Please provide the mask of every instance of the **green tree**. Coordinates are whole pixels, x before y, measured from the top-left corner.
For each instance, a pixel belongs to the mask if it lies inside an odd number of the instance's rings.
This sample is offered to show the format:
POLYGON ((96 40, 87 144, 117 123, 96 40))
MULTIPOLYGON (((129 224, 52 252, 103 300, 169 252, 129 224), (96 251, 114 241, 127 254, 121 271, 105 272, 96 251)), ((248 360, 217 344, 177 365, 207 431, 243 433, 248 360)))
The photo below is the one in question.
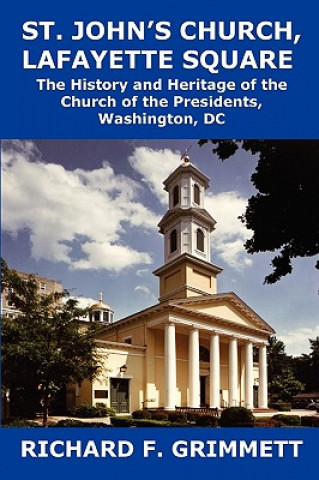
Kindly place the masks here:
POLYGON ((285 351, 285 347, 284 343, 276 338, 276 335, 269 338, 269 343, 267 349, 268 376, 268 380, 270 384, 276 376, 280 375, 284 368, 285 368, 289 365, 290 357, 288 357, 285 351))
MULTIPOLYGON (((250 198, 245 212, 240 218, 247 228, 253 230, 253 235, 245 244, 245 248, 249 253, 264 252, 278 252, 272 260, 273 271, 265 279, 265 283, 274 283, 293 271, 291 260, 297 257, 313 257, 319 253, 319 210, 317 206, 319 202, 319 140, 200 140, 198 144, 202 145, 210 141, 214 145, 213 151, 222 160, 229 158, 240 148, 253 154, 260 154, 256 169, 251 178, 253 184, 258 192, 250 198)), ((319 268, 318 260, 315 268, 319 268)))
POLYGON ((311 354, 303 354, 300 356, 293 359, 293 365, 295 374, 298 379, 305 384, 306 391, 311 392, 319 392, 319 337, 316 337, 316 339, 309 339, 310 345, 311 354))
POLYGON ((280 374, 277 374, 273 376, 272 380, 269 384, 269 392, 273 398, 273 400, 277 400, 290 401, 294 395, 298 393, 303 390, 304 386, 300 381, 296 379, 292 369, 289 365, 283 368, 280 374))
POLYGON ((21 314, 16 318, 2 318, 2 380, 5 387, 13 391, 21 402, 24 396, 30 397, 28 416, 33 413, 39 400, 43 407, 43 425, 47 424, 49 402, 54 396, 56 392, 68 383, 77 383, 85 379, 93 377, 97 372, 98 368, 94 337, 95 330, 93 326, 83 329, 76 320, 84 315, 84 311, 78 308, 77 301, 68 297, 67 291, 60 294, 42 295, 38 293, 38 288, 34 277, 30 276, 24 281, 15 271, 8 269, 4 262, 2 280, 3 286, 12 289, 11 299, 21 314))
POLYGON ((269 392, 274 401, 278 399, 285 401, 289 401, 296 394, 302 390, 304 386, 302 382, 297 379, 294 373, 292 357, 287 355, 285 351, 285 344, 274 336, 269 338, 269 344, 267 350, 268 372, 268 380, 269 392))

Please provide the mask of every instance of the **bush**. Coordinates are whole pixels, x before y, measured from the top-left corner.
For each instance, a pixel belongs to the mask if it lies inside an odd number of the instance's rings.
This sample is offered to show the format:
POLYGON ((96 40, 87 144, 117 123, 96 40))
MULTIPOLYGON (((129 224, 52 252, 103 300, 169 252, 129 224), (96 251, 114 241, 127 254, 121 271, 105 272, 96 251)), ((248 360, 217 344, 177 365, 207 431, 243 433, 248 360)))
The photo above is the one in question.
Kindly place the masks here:
POLYGON ((37 427, 41 426, 38 422, 26 419, 18 418, 16 419, 12 419, 7 422, 5 426, 10 427, 37 427))
POLYGON ((111 426, 101 422, 83 422, 79 420, 69 419, 64 419, 66 420, 61 420, 54 424, 53 424, 49 426, 56 427, 105 427, 109 427, 111 426))
POLYGON ((319 427, 319 417, 313 416, 302 416, 301 419, 301 425, 304 427, 319 427))
POLYGON ((151 419, 151 413, 147 410, 137 410, 132 413, 132 417, 135 419, 151 419))
POLYGON ((92 406, 84 403, 79 406, 73 409, 71 414, 76 417, 83 418, 98 418, 107 417, 113 415, 115 415, 115 410, 111 408, 108 408, 104 406, 92 406))
POLYGON ((270 404, 269 407, 270 408, 280 411, 290 411, 291 409, 291 404, 287 402, 275 402, 270 404))
POLYGON ((254 417, 251 410, 247 409, 244 407, 230 407, 223 410, 221 416, 220 421, 220 425, 224 427, 248 427, 253 426, 254 422, 254 417))
POLYGON ((273 419, 275 418, 265 417, 261 417, 259 418, 255 418, 254 425, 254 427, 281 427, 285 426, 283 422, 279 420, 273 419))
POLYGON ((182 412, 176 411, 171 411, 169 412, 168 413, 168 418, 169 422, 175 423, 179 423, 184 424, 187 422, 187 414, 182 412))
POLYGON ((216 427, 218 424, 218 418, 210 414, 201 414, 203 415, 199 415, 199 417, 196 422, 196 425, 199 426, 206 427, 210 426, 211 427, 216 427))
POLYGON ((203 414, 201 414, 197 412, 187 412, 187 421, 192 423, 196 423, 202 415, 203 414))
POLYGON ((285 426, 301 426, 301 420, 299 416, 297 415, 290 415, 278 414, 271 417, 272 419, 281 421, 285 426))
POLYGON ((151 418, 152 420, 167 421, 168 419, 168 414, 164 412, 155 412, 151 414, 151 418))
POLYGON ((131 417, 131 416, 126 417, 122 416, 124 417, 111 417, 110 420, 111 421, 111 425, 115 427, 130 427, 134 426, 133 424, 133 420, 131 417))

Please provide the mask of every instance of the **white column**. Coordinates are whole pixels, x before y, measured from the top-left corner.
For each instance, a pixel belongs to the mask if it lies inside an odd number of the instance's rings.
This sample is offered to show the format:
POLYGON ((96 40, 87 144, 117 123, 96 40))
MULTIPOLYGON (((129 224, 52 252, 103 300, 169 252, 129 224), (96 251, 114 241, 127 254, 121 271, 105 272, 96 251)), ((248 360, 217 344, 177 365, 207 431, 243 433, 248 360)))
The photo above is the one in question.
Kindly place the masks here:
POLYGON ((188 407, 198 408, 200 405, 200 384, 199 357, 199 333, 198 329, 191 329, 189 336, 189 396, 188 407))
POLYGON ((220 408, 220 340, 218 334, 215 334, 210 337, 210 408, 220 408))
POLYGON ((176 357, 175 334, 175 324, 171 323, 165 324, 165 337, 164 341, 165 343, 164 347, 165 353, 164 352, 165 358, 164 357, 165 366, 165 401, 164 408, 170 410, 175 410, 176 404, 176 357))
POLYGON ((268 408, 268 402, 267 398, 268 396, 267 373, 267 364, 266 345, 260 345, 259 348, 259 380, 258 403, 258 408, 268 408))
POLYGON ((229 406, 238 406, 238 361, 237 342, 237 338, 230 338, 229 341, 229 406))
POLYGON ((247 409, 252 409, 254 405, 253 404, 253 346, 252 342, 248 341, 245 345, 245 401, 247 409))

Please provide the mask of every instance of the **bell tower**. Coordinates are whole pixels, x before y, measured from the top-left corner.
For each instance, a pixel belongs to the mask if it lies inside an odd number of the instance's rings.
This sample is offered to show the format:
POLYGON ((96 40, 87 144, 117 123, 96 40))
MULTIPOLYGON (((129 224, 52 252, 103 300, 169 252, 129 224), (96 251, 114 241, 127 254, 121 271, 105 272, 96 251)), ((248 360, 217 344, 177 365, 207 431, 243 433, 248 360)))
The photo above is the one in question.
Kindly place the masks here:
POLYGON ((169 200, 169 209, 158 224, 160 233, 164 234, 164 265, 153 273, 160 278, 160 301, 176 298, 186 298, 192 296, 213 294, 217 292, 217 275, 223 270, 210 262, 210 236, 215 227, 216 222, 204 208, 205 192, 209 185, 209 178, 197 169, 190 161, 189 157, 184 155, 180 166, 164 181, 164 189, 168 192, 169 200))

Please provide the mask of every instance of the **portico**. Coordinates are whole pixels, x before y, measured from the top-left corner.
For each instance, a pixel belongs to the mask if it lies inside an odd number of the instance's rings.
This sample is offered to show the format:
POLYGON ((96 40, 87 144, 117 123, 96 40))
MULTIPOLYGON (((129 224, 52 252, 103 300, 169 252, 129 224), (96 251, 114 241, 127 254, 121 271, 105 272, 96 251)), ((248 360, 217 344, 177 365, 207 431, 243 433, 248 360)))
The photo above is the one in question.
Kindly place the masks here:
POLYGON ((209 328, 194 324, 192 325, 184 324, 180 321, 171 320, 164 324, 165 336, 164 334, 165 393, 164 408, 172 411, 178 406, 185 406, 195 408, 202 406, 200 400, 200 373, 201 365, 199 353, 202 339, 210 345, 210 355, 208 380, 209 388, 209 402, 206 406, 213 408, 220 408, 224 406, 244 406, 250 409, 254 408, 254 400, 253 391, 257 380, 254 373, 253 346, 259 350, 259 359, 258 404, 258 408, 267 408, 267 383, 266 340, 243 334, 226 333, 213 327, 209 328), (187 405, 179 405, 176 393, 178 384, 177 369, 176 343, 178 339, 179 326, 188 327, 187 376, 188 381, 187 390, 187 405), (228 363, 221 366, 221 342, 224 350, 228 351, 228 363), (223 369, 223 376, 228 378, 221 383, 222 373, 223 369))

